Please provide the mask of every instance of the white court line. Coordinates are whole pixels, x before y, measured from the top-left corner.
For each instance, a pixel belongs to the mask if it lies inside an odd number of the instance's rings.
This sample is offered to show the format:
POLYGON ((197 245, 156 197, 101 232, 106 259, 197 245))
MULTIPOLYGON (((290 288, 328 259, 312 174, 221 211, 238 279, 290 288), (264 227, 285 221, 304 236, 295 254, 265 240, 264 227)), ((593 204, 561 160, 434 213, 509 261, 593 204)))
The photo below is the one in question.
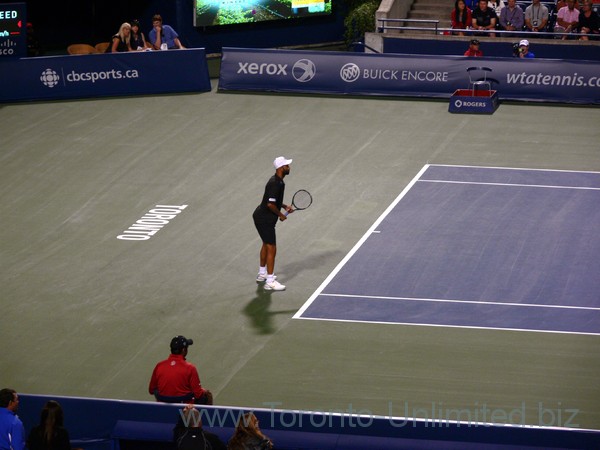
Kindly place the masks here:
POLYGON ((314 301, 348 261, 356 252, 376 229, 385 218, 389 214, 412 187, 423 173, 429 168, 429 163, 423 167, 392 203, 388 207, 342 260, 329 275, 324 281, 304 304, 296 313, 293 317, 294 319, 301 318, 301 316, 304 312, 314 301))
POLYGON ((384 325, 396 325, 417 326, 443 328, 473 329, 478 330, 507 331, 528 332, 560 334, 579 335, 585 335, 600 336, 600 333, 569 331, 545 330, 520 328, 471 326, 463 325, 436 324, 424 323, 397 322, 373 321, 366 320, 344 319, 322 318, 308 317, 298 317, 298 319, 306 320, 338 322, 371 324, 384 325))
POLYGON ((600 191, 600 188, 588 187, 567 186, 547 185, 533 185, 527 184, 505 183, 483 182, 461 181, 439 180, 427 180, 418 180, 418 182, 439 183, 459 184, 480 185, 504 186, 517 187, 528 187, 541 188, 564 189, 591 190, 600 191))
POLYGON ((594 171, 565 170, 557 169, 547 169, 525 168, 506 167, 488 166, 478 166, 456 165, 430 164, 430 167, 453 167, 458 168, 481 169, 493 169, 506 170, 527 171, 550 172, 578 173, 591 174, 596 174, 600 175, 600 172, 594 171))
POLYGON ((526 307, 549 308, 568 309, 600 311, 600 307, 571 306, 563 305, 548 305, 524 303, 505 302, 483 301, 473 301, 467 300, 445 299, 420 298, 402 297, 380 296, 347 294, 339 294, 321 293, 320 296, 333 297, 359 298, 370 299, 397 300, 429 302, 471 304, 494 305, 526 307))

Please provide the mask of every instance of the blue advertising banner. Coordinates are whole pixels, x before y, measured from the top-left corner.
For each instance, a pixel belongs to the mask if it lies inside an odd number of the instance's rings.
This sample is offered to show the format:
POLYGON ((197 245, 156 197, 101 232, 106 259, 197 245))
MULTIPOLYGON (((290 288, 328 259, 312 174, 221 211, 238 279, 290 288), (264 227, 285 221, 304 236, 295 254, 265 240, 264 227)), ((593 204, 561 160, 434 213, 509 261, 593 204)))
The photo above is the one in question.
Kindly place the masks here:
POLYGON ((449 98, 457 89, 468 89, 473 81, 480 80, 485 77, 501 99, 589 104, 600 104, 600 63, 591 61, 502 58, 471 58, 455 56, 437 56, 310 51, 224 48, 220 72, 219 90, 234 90, 363 95, 406 96, 449 98))
POLYGON ((0 61, 9 58, 24 57, 27 55, 26 24, 26 3, 9 3, 0 5, 0 61))
POLYGON ((154 94, 180 92, 196 92, 211 91, 211 86, 204 49, 188 49, 184 50, 154 51, 64 56, 0 60, 0 102, 59 99, 110 96, 154 94))

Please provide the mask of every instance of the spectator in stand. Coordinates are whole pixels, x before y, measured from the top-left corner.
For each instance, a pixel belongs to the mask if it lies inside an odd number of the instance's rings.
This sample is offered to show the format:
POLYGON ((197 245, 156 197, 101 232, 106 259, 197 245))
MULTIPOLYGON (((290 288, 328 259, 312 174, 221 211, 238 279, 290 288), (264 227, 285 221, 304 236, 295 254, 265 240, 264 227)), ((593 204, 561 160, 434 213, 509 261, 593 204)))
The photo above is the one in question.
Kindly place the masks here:
POLYGON ((145 50, 148 46, 146 42, 144 34, 140 30, 140 24, 138 20, 133 20, 131 23, 131 27, 130 46, 132 50, 136 51, 140 51, 145 50))
POLYGON ((211 392, 202 388, 196 367, 185 360, 188 353, 188 347, 193 344, 193 340, 180 335, 173 338, 170 345, 171 353, 168 359, 159 362, 155 367, 149 385, 149 393, 155 396, 157 401, 169 403, 192 403, 213 405, 213 397, 211 392))
MULTIPOLYGON (((563 7, 567 6, 567 1, 565 0, 558 0, 560 1, 556 2, 556 11, 558 11, 563 7)), ((578 0, 574 0, 574 2, 575 8, 579 10, 580 8, 578 0)))
POLYGON ((149 44, 156 50, 179 49, 183 49, 185 48, 180 41, 177 33, 170 25, 164 25, 162 17, 158 14, 155 14, 152 19, 153 28, 149 33, 149 44))
POLYGON ((505 2, 502 0, 488 0, 488 7, 492 9, 493 9, 497 16, 498 17, 500 16, 501 12, 501 11, 505 6, 505 2))
POLYGON ((189 449, 200 450, 212 449, 213 450, 227 450, 226 446, 217 435, 204 430, 200 412, 189 403, 184 409, 180 410, 180 417, 173 431, 173 436, 176 447, 179 450, 189 449))
POLYGON ((516 0, 508 0, 508 5, 503 8, 500 14, 499 22, 500 21, 501 28, 507 31, 522 31, 524 24, 524 14, 520 6, 516 5, 516 0))
POLYGON ((516 56, 519 58, 533 58, 535 57, 534 53, 530 52, 529 49, 529 41, 525 39, 524 39, 519 42, 518 51, 516 56))
POLYGON ((483 52, 481 51, 479 47, 480 43, 478 39, 471 39, 469 49, 465 50, 464 56, 471 57, 481 57, 483 56, 483 52))
POLYGON ((112 53, 132 51, 130 45, 131 25, 128 23, 123 23, 120 28, 117 34, 113 35, 111 41, 111 45, 107 49, 106 53, 112 53))
POLYGON ((259 426, 259 421, 253 413, 245 413, 239 420, 234 433, 228 443, 228 450, 268 450, 273 448, 273 444, 271 440, 260 431, 259 426))
POLYGON ((600 18, 596 12, 592 8, 593 4, 591 0, 584 0, 578 21, 579 22, 580 40, 597 39, 600 35, 600 18))
POLYGON ((17 393, 13 389, 5 388, 0 390, 0 449, 21 450, 25 449, 25 433, 23 424, 16 414, 19 406, 19 398, 17 393))
POLYGON ((41 413, 40 424, 32 429, 27 440, 27 448, 30 450, 71 450, 69 435, 67 431, 63 426, 63 411, 59 403, 53 400, 49 400, 45 405, 41 413))
POLYGON ((525 13, 525 20, 526 30, 532 32, 541 32, 545 31, 549 18, 549 13, 548 8, 544 5, 540 3, 540 0, 532 0, 532 4, 526 8, 525 13))
MULTIPOLYGON (((487 0, 479 0, 477 8, 473 11, 472 16, 472 27, 473 29, 482 31, 487 30, 493 30, 496 28, 497 18, 496 14, 492 8, 488 7, 487 0)), ((476 33, 476 35, 495 37, 495 33, 476 33)))
MULTIPOLYGON (((471 26, 472 22, 472 13, 469 7, 466 6, 465 0, 456 0, 454 8, 451 13, 451 17, 452 29, 457 30, 466 30, 471 26)), ((464 31, 458 31, 452 34, 462 36, 466 35, 464 31)))
POLYGON ((26 26, 27 30, 27 56, 32 57, 43 56, 44 52, 41 45, 39 40, 34 30, 32 22, 27 22, 26 26))
MULTIPOLYGON (((554 32, 561 33, 572 33, 576 31, 579 25, 578 23, 579 17, 579 10, 575 8, 574 0, 566 0, 567 6, 562 7, 558 12, 557 17, 557 21, 554 27, 554 32)), ((567 36, 562 36, 563 40, 567 39, 567 36)))

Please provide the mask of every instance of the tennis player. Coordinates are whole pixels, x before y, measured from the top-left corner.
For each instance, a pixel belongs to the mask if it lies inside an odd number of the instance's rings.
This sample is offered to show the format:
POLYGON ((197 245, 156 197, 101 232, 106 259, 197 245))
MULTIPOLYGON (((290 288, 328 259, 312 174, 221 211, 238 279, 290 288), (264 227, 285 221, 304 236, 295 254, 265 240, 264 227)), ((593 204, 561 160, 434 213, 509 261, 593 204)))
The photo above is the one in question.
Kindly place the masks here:
POLYGON ((275 227, 278 219, 282 221, 286 220, 286 215, 280 211, 282 208, 289 213, 295 211, 292 207, 284 204, 283 201, 285 188, 284 177, 290 173, 290 165, 293 159, 287 159, 282 156, 275 158, 273 163, 276 171, 266 184, 264 194, 261 203, 255 210, 253 214, 253 220, 262 242, 262 246, 260 252, 260 258, 259 271, 256 280, 259 282, 265 282, 264 288, 267 290, 280 291, 285 290, 286 286, 278 282, 274 273, 275 258, 277 249, 275 227))

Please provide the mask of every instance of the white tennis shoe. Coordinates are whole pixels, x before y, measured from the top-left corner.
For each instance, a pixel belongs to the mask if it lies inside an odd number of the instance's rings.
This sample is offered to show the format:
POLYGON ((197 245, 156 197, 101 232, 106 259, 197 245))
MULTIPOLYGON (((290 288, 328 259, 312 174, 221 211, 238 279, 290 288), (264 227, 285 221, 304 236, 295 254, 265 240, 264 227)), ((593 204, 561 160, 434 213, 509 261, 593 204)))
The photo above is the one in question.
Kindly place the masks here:
POLYGON ((266 282, 264 286, 265 290, 282 291, 286 289, 286 286, 282 284, 275 280, 271 283, 266 282))
MULTIPOLYGON (((267 276, 266 272, 265 274, 258 273, 257 278, 256 276, 256 281, 259 282, 264 282, 267 280, 267 276)), ((274 275, 274 279, 278 278, 276 277, 278 276, 274 275)))

